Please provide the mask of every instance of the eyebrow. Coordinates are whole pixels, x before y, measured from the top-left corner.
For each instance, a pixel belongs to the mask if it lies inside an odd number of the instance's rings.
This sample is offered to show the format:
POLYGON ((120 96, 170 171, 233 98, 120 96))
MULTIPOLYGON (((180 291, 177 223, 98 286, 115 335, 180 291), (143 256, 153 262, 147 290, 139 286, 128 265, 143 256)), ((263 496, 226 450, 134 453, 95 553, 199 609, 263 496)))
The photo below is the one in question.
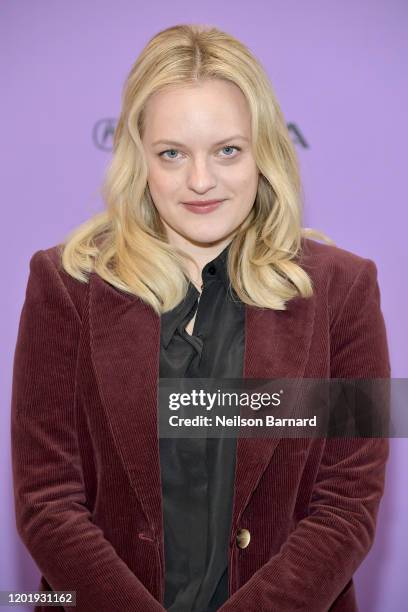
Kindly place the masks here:
MULTIPOLYGON (((213 143, 217 146, 225 143, 230 141, 239 139, 244 140, 249 143, 249 139, 247 137, 238 134, 224 139, 215 143, 213 143)), ((164 139, 160 139, 160 140, 154 142, 152 145, 153 146, 160 144, 173 145, 182 147, 185 146, 184 144, 176 141, 168 140, 164 139)))

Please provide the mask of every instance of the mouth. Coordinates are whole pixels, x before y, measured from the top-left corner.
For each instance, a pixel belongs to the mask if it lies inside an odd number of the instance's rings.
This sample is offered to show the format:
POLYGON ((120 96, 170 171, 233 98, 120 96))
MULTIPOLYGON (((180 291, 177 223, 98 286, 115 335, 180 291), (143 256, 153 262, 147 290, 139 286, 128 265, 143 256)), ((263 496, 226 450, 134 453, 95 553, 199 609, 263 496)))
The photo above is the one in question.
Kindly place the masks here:
POLYGON ((196 214, 206 214, 211 212, 215 210, 220 207, 225 200, 210 200, 210 201, 183 203, 181 204, 188 210, 196 214))

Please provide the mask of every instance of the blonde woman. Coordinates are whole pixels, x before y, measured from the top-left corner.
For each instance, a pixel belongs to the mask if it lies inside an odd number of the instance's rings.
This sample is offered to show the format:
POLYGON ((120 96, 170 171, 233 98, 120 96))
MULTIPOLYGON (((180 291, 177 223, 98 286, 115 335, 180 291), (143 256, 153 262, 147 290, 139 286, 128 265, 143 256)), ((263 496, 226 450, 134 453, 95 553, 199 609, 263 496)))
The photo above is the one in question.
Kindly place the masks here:
POLYGON ((302 227, 302 196, 296 155, 280 108, 264 70, 243 43, 218 29, 182 24, 157 33, 145 47, 127 77, 120 117, 115 131, 113 156, 102 191, 107 208, 73 231, 63 243, 33 253, 15 354, 12 403, 12 442, 16 516, 19 533, 41 572, 42 591, 76 591, 76 610, 83 612, 178 611, 357 611, 352 576, 372 546, 388 451, 385 438, 166 439, 158 437, 157 392, 160 378, 388 378, 391 372, 375 262, 339 248, 302 227))

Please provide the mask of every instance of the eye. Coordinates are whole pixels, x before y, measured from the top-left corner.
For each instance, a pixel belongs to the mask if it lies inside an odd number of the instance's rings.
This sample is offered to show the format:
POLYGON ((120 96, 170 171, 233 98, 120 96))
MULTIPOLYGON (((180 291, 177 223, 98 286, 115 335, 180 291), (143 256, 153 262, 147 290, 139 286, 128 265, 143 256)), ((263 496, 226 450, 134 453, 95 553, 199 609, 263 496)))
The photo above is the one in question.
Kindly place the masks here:
MULTIPOLYGON (((168 160, 174 160, 178 159, 177 156, 178 150, 174 149, 169 149, 158 153, 159 157, 162 157, 168 160), (172 154, 174 153, 177 155, 171 155, 167 156, 167 154, 172 154)), ((221 150, 226 150, 233 151, 234 149, 237 151, 241 151, 241 148, 236 146, 228 145, 223 147, 221 150)), ((235 155, 233 155, 229 153, 229 154, 225 155, 225 157, 235 157, 235 155)))
POLYGON ((177 153, 177 150, 173 149, 169 149, 169 150, 164 151, 160 153, 159 154, 160 157, 164 157, 167 159, 177 159, 177 158, 173 156, 169 157, 165 157, 166 152, 167 153, 177 153))
MULTIPOLYGON (((229 145, 225 146, 221 149, 224 150, 228 149, 230 150, 234 149, 238 151, 242 150, 240 148, 240 147, 229 145)), ((227 157, 233 157, 230 153, 227 157)))

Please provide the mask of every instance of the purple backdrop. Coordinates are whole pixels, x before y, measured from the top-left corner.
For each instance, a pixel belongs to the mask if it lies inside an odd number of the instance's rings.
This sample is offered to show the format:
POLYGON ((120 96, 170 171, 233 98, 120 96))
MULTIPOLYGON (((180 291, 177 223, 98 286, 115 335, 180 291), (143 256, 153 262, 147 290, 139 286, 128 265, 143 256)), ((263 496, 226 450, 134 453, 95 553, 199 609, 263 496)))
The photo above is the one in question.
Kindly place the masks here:
MULTIPOLYGON (((215 25, 238 37, 250 47, 268 71, 299 152, 306 197, 305 225, 322 229, 344 248, 373 259, 377 265, 394 377, 407 377, 407 290, 403 270, 408 262, 406 243, 407 208, 405 191, 407 126, 407 31, 408 3, 404 0, 314 1, 303 3, 291 0, 218 3, 209 0, 201 5, 186 0, 139 3, 129 0, 101 1, 3 0, 0 8, 2 88, 2 179, 5 220, 1 245, 7 291, 3 293, 1 388, 2 415, 1 546, 0 590, 37 590, 39 573, 15 531, 11 476, 9 426, 12 363, 18 323, 28 274, 28 262, 34 251, 54 245, 70 230, 100 208, 99 186, 110 155, 110 123, 97 121, 118 117, 123 80, 140 50, 154 33, 173 24, 193 22, 215 25)), ((375 544, 356 574, 357 593, 361 612, 399 612, 406 607, 407 525, 408 498, 403 467, 408 455, 408 441, 394 438, 387 473, 386 493, 381 507, 375 544)))

